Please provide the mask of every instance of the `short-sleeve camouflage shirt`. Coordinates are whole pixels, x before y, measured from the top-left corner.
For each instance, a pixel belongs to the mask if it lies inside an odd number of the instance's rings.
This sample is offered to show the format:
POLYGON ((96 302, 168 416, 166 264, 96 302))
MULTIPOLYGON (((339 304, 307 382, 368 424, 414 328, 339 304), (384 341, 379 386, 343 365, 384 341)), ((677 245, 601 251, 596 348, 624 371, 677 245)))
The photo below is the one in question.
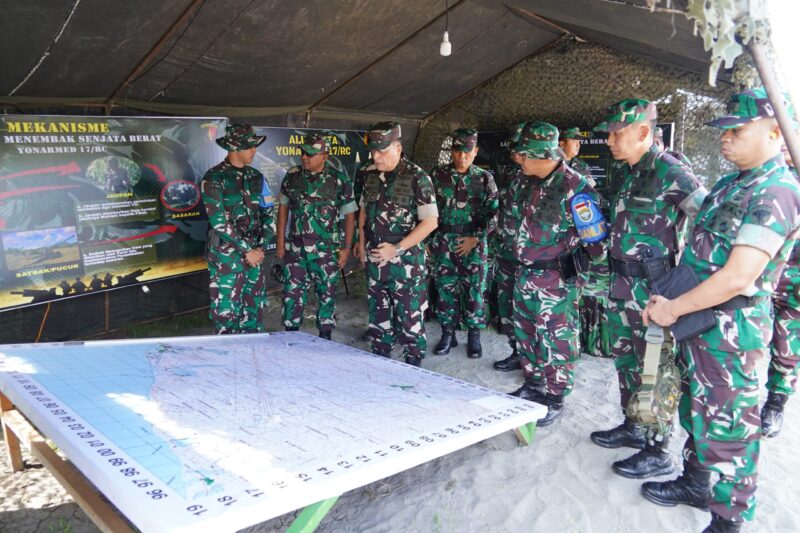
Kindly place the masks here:
POLYGON ((485 236, 485 231, 489 222, 493 219, 499 207, 498 193, 492 174, 472 164, 465 174, 458 173, 452 164, 436 167, 431 174, 434 186, 439 216, 439 224, 459 225, 473 223, 477 228, 475 236, 485 236))

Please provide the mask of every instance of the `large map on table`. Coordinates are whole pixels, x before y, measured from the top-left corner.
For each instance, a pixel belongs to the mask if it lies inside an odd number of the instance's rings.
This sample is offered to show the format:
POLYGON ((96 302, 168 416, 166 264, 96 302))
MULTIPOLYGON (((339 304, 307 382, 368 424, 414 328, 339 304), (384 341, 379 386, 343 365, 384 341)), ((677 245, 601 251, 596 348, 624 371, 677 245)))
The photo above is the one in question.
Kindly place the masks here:
POLYGON ((544 407, 452 378, 298 332, 273 334, 0 346, 0 390, 142 531, 234 531, 356 488, 542 417, 544 407))

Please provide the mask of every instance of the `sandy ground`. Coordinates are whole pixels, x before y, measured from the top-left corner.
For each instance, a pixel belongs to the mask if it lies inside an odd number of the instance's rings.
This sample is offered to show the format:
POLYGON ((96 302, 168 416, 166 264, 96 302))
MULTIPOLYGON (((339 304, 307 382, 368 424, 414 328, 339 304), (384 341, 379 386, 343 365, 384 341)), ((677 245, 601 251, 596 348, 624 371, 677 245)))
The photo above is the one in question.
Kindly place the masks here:
MULTIPOLYGON (((578 365, 574 392, 567 400, 565 414, 552 427, 538 431, 531 446, 521 447, 512 433, 508 432, 410 470, 343 495, 320 525, 319 532, 601 532, 699 532, 710 522, 710 515, 686 506, 671 508, 659 507, 641 498, 638 481, 621 478, 611 471, 610 464, 633 453, 630 449, 608 450, 597 447, 587 438, 591 431, 613 427, 622 421, 617 402, 615 373, 612 360, 586 357, 578 365)), ((0 463, 0 532, 95 532, 96 528, 46 470, 27 457, 30 467, 24 473, 12 474, 5 458, 0 463)), ((800 448, 800 400, 790 400, 783 432, 777 439, 762 440, 757 519, 743 529, 749 532, 800 531, 800 475, 800 455, 794 452, 800 448)), ((483 334, 484 357, 475 361, 465 357, 466 332, 458 332, 459 345, 447 356, 428 356, 423 363, 426 368, 504 392, 515 390, 522 381, 520 374, 493 371, 491 362, 506 357, 509 350, 504 338, 490 330, 483 334)), ((366 345, 357 340, 366 327, 366 301, 362 298, 340 299, 339 325, 332 339, 366 349, 366 345)), ((248 529, 248 533, 283 531, 295 516, 290 514, 248 529)), ((427 324, 429 351, 439 337, 439 326, 434 322, 427 324)), ((677 458, 686 434, 678 430, 670 446, 677 458)), ((278 312, 271 312, 267 329, 278 329, 278 312)), ((760 376, 766 377, 766 360, 760 366, 760 376)), ((308 319, 304 329, 314 330, 313 319, 308 319)))

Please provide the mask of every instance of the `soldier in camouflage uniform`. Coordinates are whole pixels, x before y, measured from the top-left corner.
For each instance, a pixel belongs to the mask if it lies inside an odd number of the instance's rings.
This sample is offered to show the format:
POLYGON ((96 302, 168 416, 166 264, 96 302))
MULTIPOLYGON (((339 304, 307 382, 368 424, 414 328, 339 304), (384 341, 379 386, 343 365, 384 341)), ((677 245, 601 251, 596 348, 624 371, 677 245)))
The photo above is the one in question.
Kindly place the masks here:
POLYGON ((500 206, 498 213, 496 228, 490 241, 495 263, 494 281, 496 285, 497 310, 500 320, 501 332, 507 336, 512 352, 508 358, 493 362, 493 368, 499 371, 512 371, 521 369, 530 382, 535 382, 540 389, 543 377, 540 371, 535 374, 533 365, 527 357, 519 356, 514 333, 513 313, 514 305, 513 298, 516 273, 519 264, 515 254, 516 234, 521 222, 521 213, 524 200, 529 197, 532 181, 523 174, 520 165, 523 160, 516 147, 526 123, 518 124, 514 133, 509 140, 510 155, 513 165, 506 166, 498 177, 498 195, 500 206))
POLYGON ((321 337, 330 340, 332 330, 335 326, 335 298, 340 272, 349 257, 354 228, 356 206, 350 182, 346 175, 336 169, 327 161, 330 148, 327 139, 319 134, 311 137, 302 145, 301 165, 289 169, 282 183, 279 199, 276 257, 284 260, 283 291, 283 324, 287 331, 298 331, 302 323, 308 282, 313 282, 318 302, 316 325, 321 337), (340 214, 344 217, 344 243, 340 243, 340 214), (284 236, 288 216, 292 218, 287 243, 284 236))
POLYGON ((561 132, 560 136, 559 145, 565 156, 564 163, 573 170, 585 177, 592 187, 597 186, 592 176, 588 164, 582 159, 578 157, 580 151, 582 135, 579 127, 571 127, 561 132))
POLYGON ((710 308, 714 325, 681 343, 679 359, 682 394, 679 408, 681 424, 689 434, 684 447, 684 473, 675 481, 645 483, 641 488, 644 496, 659 505, 685 504, 712 511, 712 520, 707 532, 734 532, 754 517, 760 434, 756 364, 766 354, 773 328, 769 300, 800 231, 800 187, 780 154, 781 134, 765 91, 758 88, 731 96, 727 115, 708 123, 722 129, 721 154, 739 170, 718 180, 695 219, 694 229, 680 263, 695 273, 700 284, 671 300, 653 295, 643 314, 644 321, 670 327, 679 317, 710 308), (720 476, 712 486, 711 471, 720 476))
MULTIPOLYGON (((642 250, 649 246, 657 249, 663 258, 663 272, 673 267, 681 247, 688 218, 696 215, 707 192, 690 170, 670 155, 659 151, 653 141, 657 111, 654 103, 639 99, 627 99, 612 105, 606 111, 605 121, 595 129, 608 132, 607 143, 614 159, 626 163, 612 167, 623 176, 612 176, 611 180, 623 183, 615 199, 611 199, 611 233, 609 243, 609 264, 611 272, 608 319, 620 390, 620 403, 624 415, 631 398, 641 385, 641 374, 646 345, 641 315, 650 295, 650 286, 641 261, 642 250)), ((667 449, 670 431, 655 426, 644 429, 627 415, 624 424, 610 430, 593 432, 590 439, 597 445, 609 448, 630 447, 642 450, 628 458, 612 464, 614 472, 624 477, 641 478, 672 473, 675 468, 675 461, 667 449)))
POLYGON ((372 153, 373 163, 367 169, 360 203, 359 224, 359 258, 367 263, 369 317, 373 353, 389 357, 395 336, 403 348, 406 363, 419 367, 427 349, 423 316, 426 303, 425 286, 427 277, 424 248, 419 244, 436 228, 438 213, 432 181, 426 173, 402 154, 401 125, 391 122, 375 124, 370 130, 368 146, 372 153))
POLYGON ((522 171, 530 183, 530 192, 521 207, 521 222, 516 234, 514 251, 519 264, 515 279, 513 316, 517 350, 542 371, 545 383, 537 382, 527 376, 524 385, 512 394, 521 398, 539 402, 548 407, 547 415, 536 424, 542 427, 550 425, 563 413, 564 397, 570 393, 574 382, 574 365, 579 356, 578 341, 577 275, 582 268, 588 268, 588 261, 579 236, 580 222, 573 213, 599 214, 597 194, 585 178, 571 169, 562 161, 563 155, 558 146, 558 128, 545 122, 531 122, 526 125, 515 150, 522 155, 522 171))
POLYGON ((654 137, 654 143, 659 151, 668 153, 676 159, 691 169, 692 167, 691 161, 682 153, 668 148, 665 143, 664 136, 664 130, 660 127, 656 127, 654 137))
MULTIPOLYGON (((774 328, 772 341, 770 345, 770 361, 767 384, 768 397, 761 411, 761 424, 763 435, 769 438, 777 436, 782 428, 784 407, 790 395, 795 393, 800 365, 800 240, 793 248, 773 297, 774 317, 774 328)), ((783 145, 783 154, 791 172, 798 178, 797 170, 785 145, 783 145)))
POLYGON ((210 314, 215 334, 258 332, 264 331, 263 320, 267 304, 265 278, 262 272, 264 252, 274 236, 275 228, 272 200, 262 174, 250 166, 259 145, 264 142, 266 136, 257 136, 249 124, 231 124, 226 129, 226 135, 215 141, 229 152, 225 160, 206 173, 201 184, 202 196, 210 224, 209 240, 205 255, 209 265, 210 281, 210 314))
POLYGON ((456 308, 462 309, 462 318, 468 329, 467 355, 471 358, 481 358, 480 329, 485 327, 484 293, 486 276, 486 248, 487 230, 498 209, 497 189, 492 174, 472 164, 478 152, 478 133, 474 129, 460 128, 452 134, 452 163, 435 168, 431 174, 436 196, 439 219, 439 225, 430 246, 435 266, 435 280, 438 297, 436 303, 436 315, 442 329, 442 336, 434 351, 438 355, 446 355, 455 344, 456 308))

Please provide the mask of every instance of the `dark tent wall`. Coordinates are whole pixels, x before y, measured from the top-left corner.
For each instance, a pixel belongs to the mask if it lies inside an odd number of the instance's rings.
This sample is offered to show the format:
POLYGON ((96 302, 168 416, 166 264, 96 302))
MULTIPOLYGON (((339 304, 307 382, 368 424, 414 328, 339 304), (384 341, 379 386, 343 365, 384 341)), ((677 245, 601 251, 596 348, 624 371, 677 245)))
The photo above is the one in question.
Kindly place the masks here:
POLYGON ((522 120, 544 120, 561 127, 579 126, 587 130, 599 123, 607 105, 628 97, 646 98, 658 102, 659 121, 676 123, 676 146, 692 160, 697 174, 711 181, 717 178, 724 166, 718 151, 718 131, 702 124, 721 111, 732 86, 721 81, 718 88, 709 87, 705 76, 674 67, 665 66, 600 45, 564 38, 546 50, 528 59, 497 77, 473 93, 459 100, 422 123, 415 147, 415 158, 425 169, 437 164, 443 141, 453 129, 462 126, 474 127, 482 131, 507 130, 522 120))

